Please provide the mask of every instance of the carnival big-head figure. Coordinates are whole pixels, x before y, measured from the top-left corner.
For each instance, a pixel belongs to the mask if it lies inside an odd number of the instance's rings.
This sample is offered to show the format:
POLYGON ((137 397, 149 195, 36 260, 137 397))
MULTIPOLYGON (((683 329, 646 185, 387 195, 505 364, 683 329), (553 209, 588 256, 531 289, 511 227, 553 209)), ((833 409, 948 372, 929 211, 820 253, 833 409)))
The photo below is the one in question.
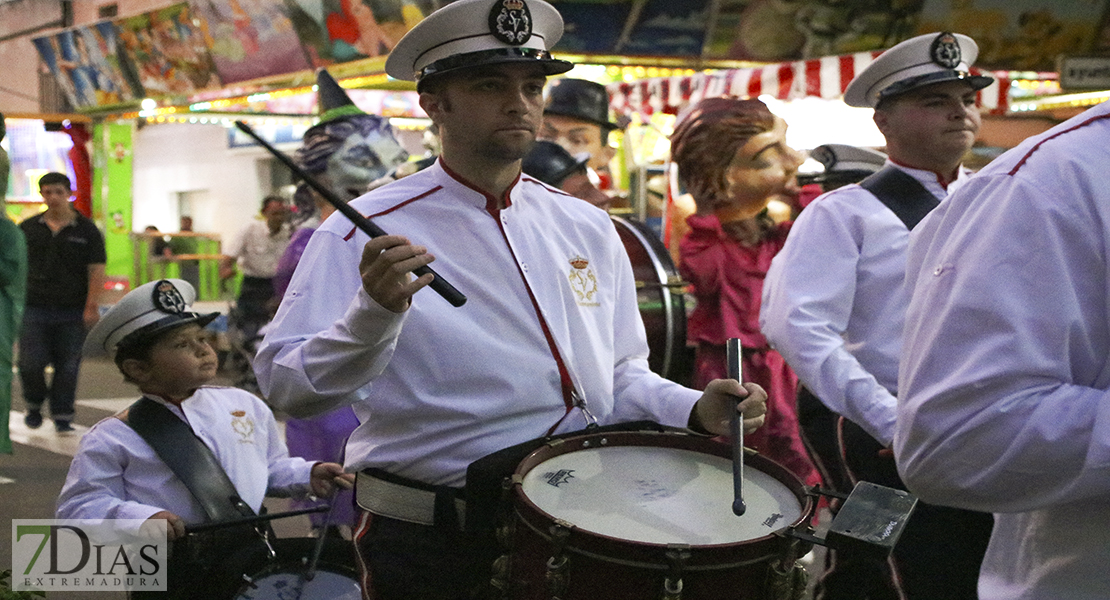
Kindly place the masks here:
MULTIPOLYGON (((398 165, 406 161, 408 154, 397 140, 387 118, 367 114, 357 107, 346 93, 325 69, 320 69, 317 74, 318 97, 321 115, 320 122, 307 130, 303 137, 303 145, 296 153, 296 162, 306 171, 317 178, 344 200, 348 201, 365 193, 370 182, 389 173, 398 165)), ((311 215, 313 203, 303 184, 297 194, 297 209, 311 215)))
POLYGON ((707 98, 689 107, 681 117, 671 137, 671 158, 678 167, 680 180, 694 199, 698 214, 718 214, 722 223, 758 216, 775 197, 797 197, 796 172, 803 160, 802 155, 788 146, 785 139, 786 123, 771 113, 761 101, 730 98, 707 98))

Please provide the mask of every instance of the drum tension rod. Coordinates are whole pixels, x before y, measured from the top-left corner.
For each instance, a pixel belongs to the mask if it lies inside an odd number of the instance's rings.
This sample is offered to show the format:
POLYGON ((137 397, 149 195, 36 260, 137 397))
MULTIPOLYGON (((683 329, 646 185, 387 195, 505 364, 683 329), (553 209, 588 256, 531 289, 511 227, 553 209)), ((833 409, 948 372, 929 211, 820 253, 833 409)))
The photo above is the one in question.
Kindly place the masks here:
POLYGON ((816 486, 805 486, 805 493, 810 496, 817 496, 817 495, 837 498, 843 500, 847 499, 850 495, 844 493, 829 489, 816 486))

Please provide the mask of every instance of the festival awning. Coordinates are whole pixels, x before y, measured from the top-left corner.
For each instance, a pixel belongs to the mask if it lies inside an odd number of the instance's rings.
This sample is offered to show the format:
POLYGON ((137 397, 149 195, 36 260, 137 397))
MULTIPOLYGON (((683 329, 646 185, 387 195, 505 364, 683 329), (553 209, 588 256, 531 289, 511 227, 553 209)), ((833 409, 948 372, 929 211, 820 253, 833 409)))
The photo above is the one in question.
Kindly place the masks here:
MULTIPOLYGON (((768 95, 783 101, 805 97, 839 99, 854 76, 874 60, 881 52, 875 51, 766 65, 761 67, 700 72, 689 76, 653 78, 632 82, 618 82, 607 85, 612 107, 617 114, 628 115, 635 113, 648 116, 657 112, 676 114, 686 105, 706 97, 730 96, 753 97, 768 95)), ((1006 71, 992 72, 973 69, 975 73, 984 73, 995 77, 994 83, 978 92, 978 103, 982 110, 990 114, 1004 114, 1008 109, 1008 95, 1011 82, 1006 71)))

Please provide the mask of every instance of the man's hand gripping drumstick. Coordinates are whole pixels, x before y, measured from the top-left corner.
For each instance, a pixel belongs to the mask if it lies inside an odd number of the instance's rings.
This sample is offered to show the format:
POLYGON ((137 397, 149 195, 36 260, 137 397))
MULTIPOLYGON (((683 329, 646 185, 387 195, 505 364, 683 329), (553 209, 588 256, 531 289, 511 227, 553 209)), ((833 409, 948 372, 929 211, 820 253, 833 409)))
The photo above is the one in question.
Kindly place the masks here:
POLYGON ((364 247, 359 267, 363 287, 367 294, 381 306, 396 313, 404 312, 411 304, 411 299, 416 292, 432 283, 434 276, 428 273, 414 279, 413 271, 429 264, 436 259, 433 255, 428 253, 425 247, 411 244, 405 237, 398 235, 385 235, 380 237, 372 238, 364 247))

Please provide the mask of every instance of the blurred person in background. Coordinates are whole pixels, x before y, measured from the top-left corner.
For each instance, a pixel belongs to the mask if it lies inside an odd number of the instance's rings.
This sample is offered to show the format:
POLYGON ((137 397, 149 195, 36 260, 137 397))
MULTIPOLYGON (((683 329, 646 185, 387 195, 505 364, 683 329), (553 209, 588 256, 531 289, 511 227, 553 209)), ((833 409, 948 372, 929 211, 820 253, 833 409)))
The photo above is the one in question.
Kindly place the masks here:
MULTIPOLYGON (((180 235, 171 237, 169 244, 172 256, 188 255, 194 255, 199 253, 199 246, 197 237, 193 236, 193 220, 191 216, 183 215, 179 217, 179 232, 187 235, 180 235)), ((196 291, 200 289, 199 278, 199 261, 194 259, 181 259, 179 263, 180 278, 190 283, 196 291)))
POLYGON ((64 174, 50 171, 39 179, 39 188, 47 210, 20 223, 28 248, 27 294, 19 345, 19 369, 26 411, 24 423, 33 430, 43 424, 42 407, 49 401, 50 415, 58 433, 73 433, 72 421, 75 415, 75 397, 82 356, 81 352, 87 329, 99 321, 99 299, 104 287, 106 254, 103 236, 95 224, 71 205, 72 189, 70 179, 64 174), (48 385, 46 375, 47 366, 53 366, 54 372, 48 385))
POLYGON ((278 261, 291 240, 292 228, 289 222, 289 210, 283 197, 271 195, 263 199, 260 212, 261 219, 253 219, 241 229, 230 246, 226 248, 220 270, 220 279, 227 280, 234 277, 237 265, 243 276, 236 304, 236 324, 248 339, 255 337, 262 326, 270 320, 273 294, 273 279, 277 269, 278 261))
POLYGON ((586 201, 604 210, 610 207, 612 199, 594 185, 587 172, 587 158, 577 159, 559 145, 549 141, 538 141, 522 162, 522 171, 549 185, 558 188, 575 197, 586 201))
MULTIPOLYGON (((14 346, 19 334, 25 302, 27 279, 27 248, 23 233, 19 227, 8 218, 5 199, 9 170, 6 153, 0 148, 0 454, 10 454, 12 450, 9 434, 9 419, 11 407, 14 346)), ((5 131, 3 114, 0 114, 0 140, 4 138, 5 131)))
POLYGON ((595 185, 604 191, 612 188, 612 177, 608 165, 615 155, 615 150, 610 144, 610 133, 621 128, 618 124, 610 120, 609 97, 605 86, 592 81, 572 78, 557 78, 549 82, 546 91, 543 125, 537 136, 538 140, 556 142, 575 157, 587 156, 588 172, 595 185))

